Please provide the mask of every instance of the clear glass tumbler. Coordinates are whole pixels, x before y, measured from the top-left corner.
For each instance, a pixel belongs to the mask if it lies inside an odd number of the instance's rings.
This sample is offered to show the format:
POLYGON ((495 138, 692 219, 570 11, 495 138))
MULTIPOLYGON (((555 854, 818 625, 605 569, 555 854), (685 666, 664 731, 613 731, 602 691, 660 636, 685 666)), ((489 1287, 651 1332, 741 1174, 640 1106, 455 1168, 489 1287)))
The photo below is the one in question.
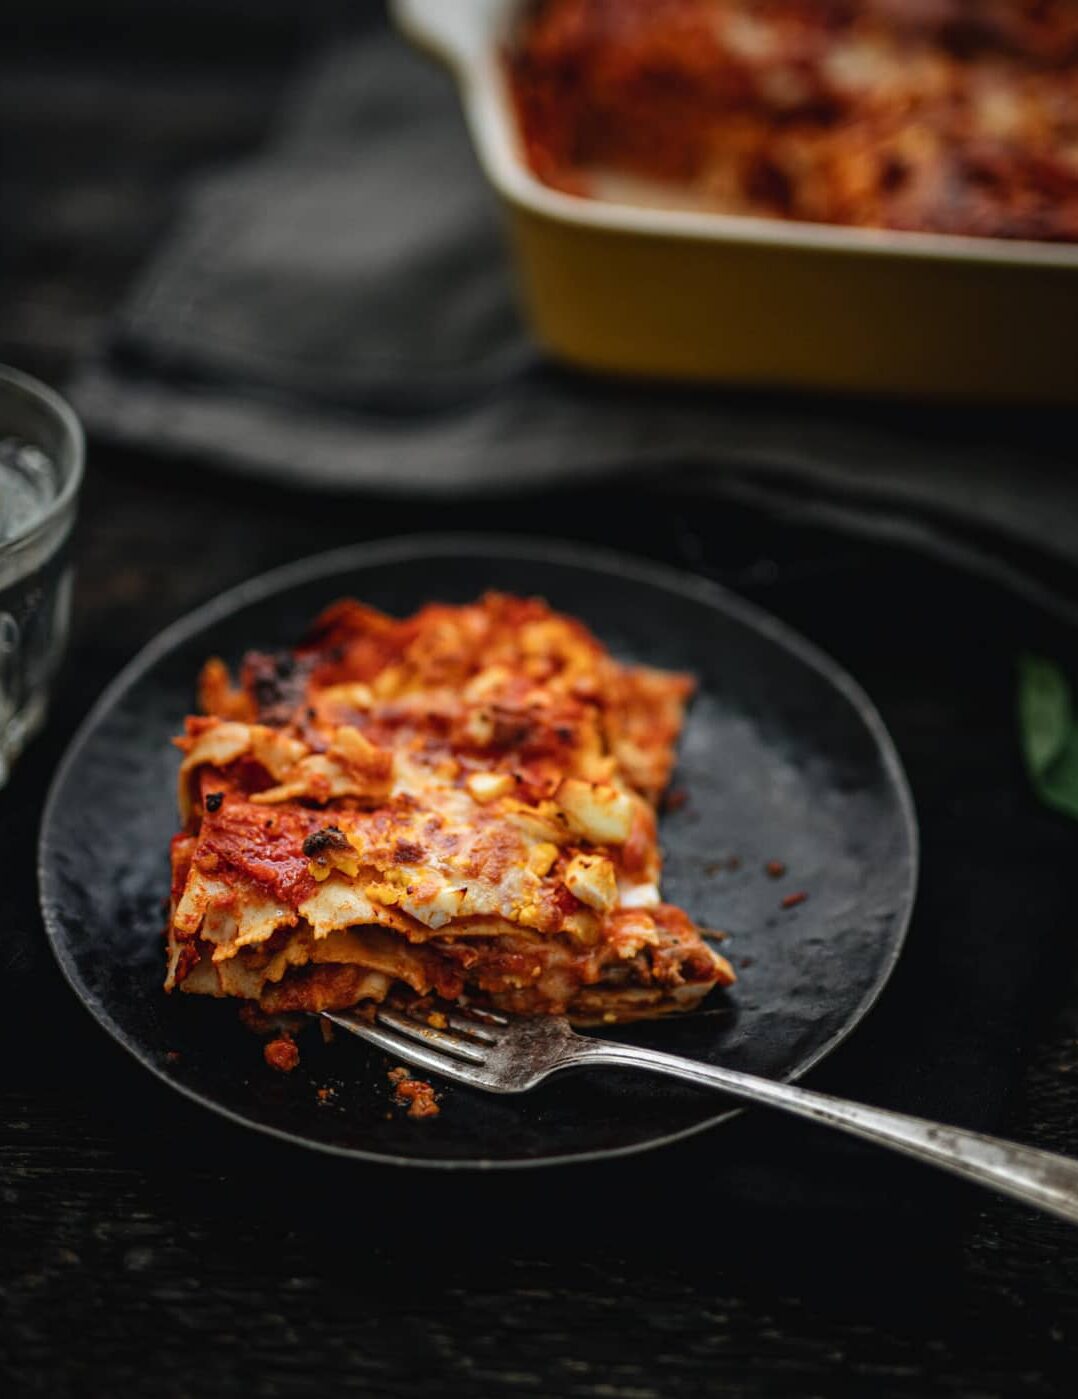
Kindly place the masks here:
POLYGON ((67 403, 49 388, 21 372, 0 366, 0 788, 7 781, 13 761, 44 721, 50 689, 67 641, 72 579, 69 544, 75 518, 84 462, 84 438, 78 419, 67 403))

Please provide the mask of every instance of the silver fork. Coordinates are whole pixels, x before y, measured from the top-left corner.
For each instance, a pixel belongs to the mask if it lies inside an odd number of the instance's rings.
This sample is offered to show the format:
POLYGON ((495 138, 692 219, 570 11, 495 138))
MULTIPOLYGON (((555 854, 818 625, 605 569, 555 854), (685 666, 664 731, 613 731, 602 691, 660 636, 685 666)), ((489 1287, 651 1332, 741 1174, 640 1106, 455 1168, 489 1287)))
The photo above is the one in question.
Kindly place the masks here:
POLYGON ((378 1007, 374 1022, 352 1012, 322 1012, 326 1019, 411 1065, 473 1088, 504 1094, 528 1092, 556 1072, 574 1068, 620 1067, 664 1074, 750 1102, 768 1105, 897 1150, 1078 1224, 1078 1161, 993 1137, 870 1106, 639 1046, 591 1038, 574 1032, 563 1017, 512 1017, 443 1006, 433 1025, 399 1010, 378 1007))

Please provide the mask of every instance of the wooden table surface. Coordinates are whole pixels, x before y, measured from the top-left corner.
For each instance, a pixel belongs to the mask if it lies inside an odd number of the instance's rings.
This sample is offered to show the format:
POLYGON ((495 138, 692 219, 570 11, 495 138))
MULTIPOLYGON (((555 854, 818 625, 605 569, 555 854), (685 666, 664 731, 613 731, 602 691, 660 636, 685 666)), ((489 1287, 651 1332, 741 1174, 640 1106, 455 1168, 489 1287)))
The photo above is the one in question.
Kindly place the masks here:
MULTIPOLYGON (((165 1092, 106 1039, 65 987, 43 942, 33 877, 38 819, 47 781, 78 720, 114 671, 165 623, 230 584, 274 564, 344 542, 401 532, 400 507, 374 501, 327 501, 220 480, 205 470, 94 445, 79 530, 76 628, 49 725, 0 795, 0 963, 7 1000, 0 1081, 0 1369, 10 1393, 51 1395, 517 1394, 642 1399, 710 1393, 762 1396, 1072 1395, 1078 1376, 1078 1236, 1065 1227, 911 1165, 758 1112, 683 1146, 608 1166, 474 1178, 359 1169, 256 1139, 165 1092)), ((921 951, 974 901, 986 923, 985 956, 1004 969, 1033 963, 1028 1011, 1018 1016, 986 1003, 1007 1039, 990 1065, 926 1055, 922 1036, 947 1035, 919 1022, 918 986, 902 975, 868 1025, 812 1077, 818 1087, 904 1107, 933 1101, 961 1116, 983 1093, 999 1131, 1078 1154, 1078 944, 1065 887, 1078 831, 1021 795, 1006 669, 1022 644, 1074 654, 1074 640, 1013 599, 931 563, 725 504, 654 494, 628 495, 589 535, 711 574, 772 607, 850 664, 880 701, 912 773, 930 858, 919 913, 921 951), (1014 837, 995 885, 979 866, 970 831, 983 829, 985 841, 1014 837)), ((238 3, 225 5, 208 46, 205 0, 176 18, 117 4, 114 29, 49 3, 0 54, 6 254, 0 264, 0 358, 61 383, 170 217, 184 173, 252 147, 305 46, 317 41, 345 7, 269 5, 255 24, 238 3)), ((409 527, 515 529, 570 534, 558 497, 486 506, 415 506, 409 527)))

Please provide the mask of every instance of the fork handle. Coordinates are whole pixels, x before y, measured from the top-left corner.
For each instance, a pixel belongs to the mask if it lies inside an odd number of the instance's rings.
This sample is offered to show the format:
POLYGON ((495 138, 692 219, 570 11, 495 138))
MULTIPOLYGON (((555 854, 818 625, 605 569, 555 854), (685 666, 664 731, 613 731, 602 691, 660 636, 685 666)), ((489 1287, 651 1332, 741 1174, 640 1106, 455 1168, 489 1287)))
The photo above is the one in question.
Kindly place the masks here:
POLYGON ((702 1087, 710 1087, 746 1101, 765 1104, 893 1149, 993 1189, 1078 1224, 1078 1160, 978 1133, 842 1099, 779 1082, 632 1045, 589 1040, 573 1048, 572 1066, 620 1065, 675 1077, 702 1087))

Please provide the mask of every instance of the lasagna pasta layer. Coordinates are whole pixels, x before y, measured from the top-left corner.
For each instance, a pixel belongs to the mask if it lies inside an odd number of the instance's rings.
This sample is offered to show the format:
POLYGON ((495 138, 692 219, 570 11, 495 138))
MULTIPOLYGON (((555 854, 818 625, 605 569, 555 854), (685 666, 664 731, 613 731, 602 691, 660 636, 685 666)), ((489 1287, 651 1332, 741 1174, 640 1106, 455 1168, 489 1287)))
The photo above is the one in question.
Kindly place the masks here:
POLYGON ((210 660, 200 679, 201 716, 189 718, 180 746, 179 803, 184 826, 173 842, 166 988, 252 1000, 268 1013, 350 1007, 405 991, 521 1012, 566 1013, 580 1020, 629 1019, 692 1006, 715 985, 733 981, 730 965, 703 940, 687 914, 660 901, 655 805, 666 785, 691 681, 685 676, 618 664, 582 625, 539 602, 491 594, 468 606, 431 605, 400 621, 348 600, 329 608, 294 652, 247 655, 236 687, 221 661, 210 660))

